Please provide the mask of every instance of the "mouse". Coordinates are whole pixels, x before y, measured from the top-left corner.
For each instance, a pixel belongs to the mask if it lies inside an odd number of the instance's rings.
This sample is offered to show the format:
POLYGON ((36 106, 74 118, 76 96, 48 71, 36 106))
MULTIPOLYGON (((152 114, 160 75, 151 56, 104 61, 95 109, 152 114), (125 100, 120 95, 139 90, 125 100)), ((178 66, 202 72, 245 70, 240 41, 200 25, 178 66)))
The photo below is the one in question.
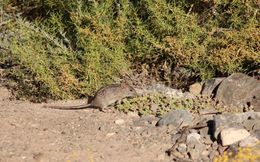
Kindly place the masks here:
POLYGON ((72 110, 90 108, 97 108, 104 112, 106 108, 114 104, 118 101, 122 100, 124 98, 133 97, 137 96, 137 93, 134 88, 126 83, 122 83, 118 84, 111 84, 106 86, 99 89, 92 98, 90 102, 87 104, 78 105, 74 106, 58 106, 44 105, 45 108, 49 108, 67 110, 72 110))

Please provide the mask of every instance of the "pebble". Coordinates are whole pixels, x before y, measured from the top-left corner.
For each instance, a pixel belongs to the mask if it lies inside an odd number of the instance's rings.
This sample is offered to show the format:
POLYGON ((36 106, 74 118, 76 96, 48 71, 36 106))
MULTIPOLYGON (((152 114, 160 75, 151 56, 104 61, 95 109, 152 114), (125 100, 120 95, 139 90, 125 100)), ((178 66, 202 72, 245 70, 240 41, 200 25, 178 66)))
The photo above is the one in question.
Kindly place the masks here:
POLYGON ((116 121, 115 119, 115 124, 120 125, 124 124, 126 122, 122 119, 117 119, 116 121))
POLYGON ((223 153, 227 148, 229 146, 225 146, 225 147, 221 145, 218 145, 217 151, 221 154, 223 154, 223 153))
POLYGON ((112 133, 108 133, 107 132, 106 137, 110 137, 115 135, 117 133, 114 132, 110 132, 112 133))
POLYGON ((201 137, 199 134, 194 132, 195 133, 191 133, 187 135, 187 139, 186 142, 189 143, 193 143, 195 141, 199 141, 201 137))
POLYGON ((196 160, 199 159, 200 155, 201 157, 201 152, 200 151, 196 149, 193 149, 188 152, 188 153, 190 157, 192 160, 196 160))
POLYGON ((207 145, 209 145, 213 143, 213 142, 210 137, 209 134, 207 137, 206 135, 203 139, 203 142, 207 145))
POLYGON ((214 150, 217 150, 218 146, 218 145, 217 141, 216 141, 212 143, 212 147, 210 147, 214 150))
POLYGON ((177 151, 181 153, 185 153, 187 150, 187 145, 184 143, 182 143, 178 145, 177 150, 177 151))
POLYGON ((204 150, 201 154, 201 155, 206 156, 208 156, 210 152, 206 150, 204 150))

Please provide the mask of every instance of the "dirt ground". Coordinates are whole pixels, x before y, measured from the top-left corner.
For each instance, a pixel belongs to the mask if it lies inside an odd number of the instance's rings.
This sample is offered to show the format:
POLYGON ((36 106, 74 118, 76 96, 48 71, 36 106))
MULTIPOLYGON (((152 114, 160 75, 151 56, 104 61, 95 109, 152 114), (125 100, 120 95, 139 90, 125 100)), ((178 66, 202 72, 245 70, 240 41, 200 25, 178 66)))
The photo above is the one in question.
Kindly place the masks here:
MULTIPOLYGON (((156 127, 155 124, 157 119, 151 116, 141 118, 134 114, 124 114, 119 112, 109 113, 100 112, 99 110, 90 109, 78 110, 59 110, 43 108, 43 104, 38 104, 15 100, 9 100, 9 92, 4 88, 0 86, 0 162, 32 162, 36 161, 43 162, 133 162, 157 162, 161 161, 166 162, 172 160, 164 152, 171 147, 171 137, 167 127, 156 127)), ((81 100, 67 102, 66 104, 82 104, 81 100)))

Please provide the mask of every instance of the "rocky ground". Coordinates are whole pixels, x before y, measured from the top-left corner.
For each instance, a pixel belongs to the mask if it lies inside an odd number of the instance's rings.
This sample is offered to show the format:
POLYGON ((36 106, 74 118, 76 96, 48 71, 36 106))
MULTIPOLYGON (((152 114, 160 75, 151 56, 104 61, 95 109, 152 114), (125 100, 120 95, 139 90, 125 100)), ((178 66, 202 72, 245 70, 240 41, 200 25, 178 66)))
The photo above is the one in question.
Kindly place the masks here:
MULTIPOLYGON (((242 105, 240 112, 216 112, 216 109, 210 108, 201 110, 196 113, 192 113, 186 110, 172 110, 161 118, 150 115, 139 116, 135 113, 131 112, 127 114, 117 111, 106 113, 93 109, 78 110, 74 111, 49 109, 43 108, 43 104, 38 104, 15 100, 10 100, 10 94, 6 88, 0 87, 0 161, 7 162, 17 161, 32 162, 36 161, 45 162, 61 161, 80 162, 86 161, 93 162, 119 162, 121 161, 130 162, 134 161, 139 162, 196 161, 223 161, 223 158, 237 158, 254 161, 260 161, 260 114, 257 110, 259 91, 256 91, 259 86, 259 80, 252 80, 246 76, 238 74, 223 81, 223 79, 214 79, 201 86, 197 84, 191 86, 190 91, 194 94, 203 93, 211 96, 217 86, 222 91, 218 91, 216 96, 229 104, 234 103, 238 106, 242 105), (242 85, 252 86, 250 93, 239 93, 245 95, 231 95, 240 91, 242 92, 244 86, 247 92, 249 88, 242 85), (240 148, 254 148, 245 153, 241 153, 240 148), (228 89, 229 98, 223 96, 227 94, 222 92, 228 89), (241 81, 241 78, 249 79, 250 83, 241 81), (255 100, 249 102, 250 96, 255 100), (246 110, 244 106, 248 106, 246 110)), ((82 100, 68 101, 64 104, 82 104, 82 100)), ((180 96, 180 92, 166 90, 170 93, 180 96)), ((55 102, 58 106, 64 102, 55 102)), ((190 97, 193 95, 182 95, 190 97)))
MULTIPOLYGON (((165 151, 172 146, 170 137, 167 132, 167 127, 155 127, 156 118, 152 117, 141 118, 133 114, 127 115, 119 112, 111 113, 104 113, 97 110, 90 109, 75 111, 68 111, 48 109, 43 109, 41 104, 34 104, 26 102, 12 101, 6 99, 1 101, 0 118, 0 162, 10 162, 25 161, 23 162, 38 161, 47 162, 62 161, 81 162, 85 161, 94 162, 115 162, 124 161, 128 162, 135 161, 145 161, 149 162, 156 161, 170 161, 170 157, 166 156, 165 151)), ((3 94, 3 88, 0 93, 3 94)), ((79 101, 73 103, 79 103, 79 101)))

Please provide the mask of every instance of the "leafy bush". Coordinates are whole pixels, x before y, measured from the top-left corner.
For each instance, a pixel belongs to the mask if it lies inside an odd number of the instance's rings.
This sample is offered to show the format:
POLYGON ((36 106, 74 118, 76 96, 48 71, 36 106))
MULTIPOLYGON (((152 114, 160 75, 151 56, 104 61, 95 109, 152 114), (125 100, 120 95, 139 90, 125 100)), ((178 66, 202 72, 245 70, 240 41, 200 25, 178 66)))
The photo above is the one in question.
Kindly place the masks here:
POLYGON ((80 97, 88 94, 102 85, 113 81, 117 76, 129 70, 129 66, 140 69, 140 65, 147 65, 147 69, 152 76, 170 82, 175 78, 172 74, 176 67, 183 67, 198 74, 201 79, 206 79, 214 76, 227 75, 237 71, 246 72, 258 68, 260 60, 259 53, 259 5, 255 0, 241 1, 230 1, 218 0, 214 1, 166 0, 159 1, 151 0, 129 1, 130 0, 86 1, 81 0, 73 1, 30 0, 24 1, 9 0, 2 3, 0 24, 1 24, 0 46, 2 50, 0 60, 1 65, 9 64, 6 71, 7 76, 13 80, 20 95, 34 100, 48 98, 63 98, 80 97))

